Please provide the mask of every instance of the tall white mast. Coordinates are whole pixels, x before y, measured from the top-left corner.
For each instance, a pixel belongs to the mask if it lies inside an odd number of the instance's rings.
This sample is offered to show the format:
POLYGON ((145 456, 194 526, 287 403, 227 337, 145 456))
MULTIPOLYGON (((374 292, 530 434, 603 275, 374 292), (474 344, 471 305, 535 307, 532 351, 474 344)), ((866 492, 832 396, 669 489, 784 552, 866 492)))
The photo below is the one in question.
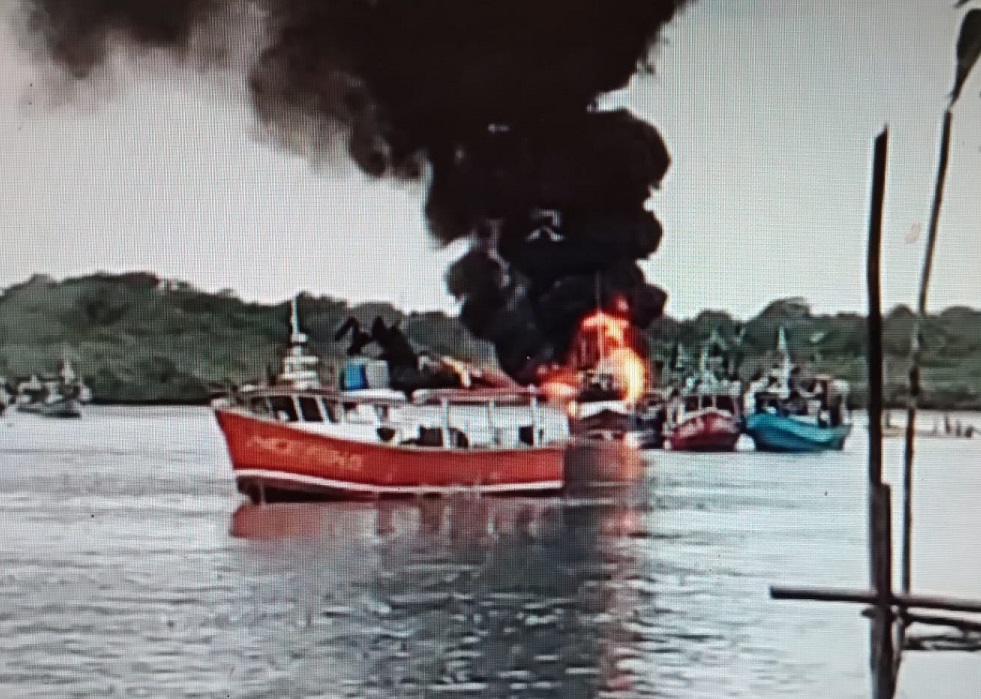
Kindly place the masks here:
POLYGON ((297 300, 295 295, 291 300, 291 342, 294 344, 303 344, 307 342, 307 336, 300 331, 297 300))
POLYGON ((791 371, 791 359, 788 344, 784 327, 780 326, 778 333, 778 350, 781 356, 780 373, 781 391, 789 391, 789 386, 791 371))

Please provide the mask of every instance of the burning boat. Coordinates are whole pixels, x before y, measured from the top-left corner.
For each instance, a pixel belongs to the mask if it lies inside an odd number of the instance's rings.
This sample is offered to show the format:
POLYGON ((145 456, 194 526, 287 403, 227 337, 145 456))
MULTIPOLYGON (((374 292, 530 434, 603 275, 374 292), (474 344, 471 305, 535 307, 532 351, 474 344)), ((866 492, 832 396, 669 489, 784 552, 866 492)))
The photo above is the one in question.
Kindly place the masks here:
POLYGON ((351 322, 338 334, 353 333, 349 354, 355 356, 372 341, 381 345, 385 370, 375 364, 352 359, 341 373, 337 388, 321 384, 318 359, 309 348, 307 337, 300 329, 294 298, 291 341, 275 383, 245 389, 215 405, 216 418, 227 444, 238 489, 255 501, 312 498, 356 498, 440 494, 466 489, 489 494, 550 493, 564 488, 564 459, 570 424, 563 409, 541 400, 537 390, 494 386, 496 379, 477 370, 465 371, 459 363, 421 362, 400 330, 377 319, 370 335, 351 322))
POLYGON ((544 383, 544 389, 553 399, 566 400, 573 435, 589 440, 624 442, 628 446, 644 449, 661 447, 666 406, 658 393, 650 390, 650 369, 643 356, 642 342, 631 329, 629 320, 616 314, 598 309, 583 320, 568 366, 552 371, 544 383))

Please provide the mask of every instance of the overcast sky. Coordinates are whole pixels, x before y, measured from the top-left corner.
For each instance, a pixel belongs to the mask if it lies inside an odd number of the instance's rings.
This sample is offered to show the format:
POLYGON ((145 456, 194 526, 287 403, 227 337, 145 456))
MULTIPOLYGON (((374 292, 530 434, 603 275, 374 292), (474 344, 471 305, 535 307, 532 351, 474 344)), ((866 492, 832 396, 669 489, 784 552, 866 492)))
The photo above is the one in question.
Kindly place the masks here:
MULTIPOLYGON (((671 315, 690 316, 705 308, 721 308, 745 318, 779 296, 805 296, 817 311, 862 310, 871 146, 875 133, 888 122, 891 133, 884 254, 885 304, 914 302, 936 163, 940 120, 953 75, 953 48, 960 19, 950 1, 702 0, 670 26, 657 56, 657 76, 635 80, 626 94, 615 97, 660 128, 674 159, 668 177, 652 202, 667 231, 659 251, 646 266, 649 277, 669 290, 671 315)), ((242 86, 227 77, 201 77, 159 65, 116 63, 112 76, 68 97, 53 90, 44 70, 21 52, 5 27, 0 41, 0 287, 41 272, 60 277, 98 271, 148 270, 214 290, 228 286, 247 299, 279 300, 300 289, 359 300, 388 300, 410 308, 453 308, 442 282, 443 269, 461 250, 436 251, 424 230, 418 189, 387 183, 370 183, 352 169, 323 171, 259 138, 242 86)), ((981 72, 978 68, 955 113, 954 146, 931 297, 934 309, 954 304, 981 306, 981 72)))

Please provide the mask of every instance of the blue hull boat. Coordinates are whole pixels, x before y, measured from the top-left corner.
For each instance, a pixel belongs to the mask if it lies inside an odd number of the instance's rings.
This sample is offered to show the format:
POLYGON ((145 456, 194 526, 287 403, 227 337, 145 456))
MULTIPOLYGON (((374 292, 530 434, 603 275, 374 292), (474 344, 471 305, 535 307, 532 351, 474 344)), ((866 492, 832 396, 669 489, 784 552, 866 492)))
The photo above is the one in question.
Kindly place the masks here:
POLYGON ((786 416, 768 413, 755 413, 748 416, 745 421, 745 431, 752 437, 758 451, 793 453, 806 453, 836 450, 842 450, 852 428, 850 424, 835 426, 821 426, 786 416))

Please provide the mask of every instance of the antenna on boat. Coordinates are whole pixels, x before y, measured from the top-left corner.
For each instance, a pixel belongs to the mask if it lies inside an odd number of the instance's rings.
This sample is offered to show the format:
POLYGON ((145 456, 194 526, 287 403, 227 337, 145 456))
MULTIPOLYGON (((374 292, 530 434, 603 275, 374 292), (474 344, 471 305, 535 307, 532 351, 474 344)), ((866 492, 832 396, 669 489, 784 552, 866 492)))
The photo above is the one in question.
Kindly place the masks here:
POLYGON ((297 300, 297 296, 294 296, 291 300, 291 342, 294 344, 302 344, 307 342, 307 336, 300 331, 297 300))

